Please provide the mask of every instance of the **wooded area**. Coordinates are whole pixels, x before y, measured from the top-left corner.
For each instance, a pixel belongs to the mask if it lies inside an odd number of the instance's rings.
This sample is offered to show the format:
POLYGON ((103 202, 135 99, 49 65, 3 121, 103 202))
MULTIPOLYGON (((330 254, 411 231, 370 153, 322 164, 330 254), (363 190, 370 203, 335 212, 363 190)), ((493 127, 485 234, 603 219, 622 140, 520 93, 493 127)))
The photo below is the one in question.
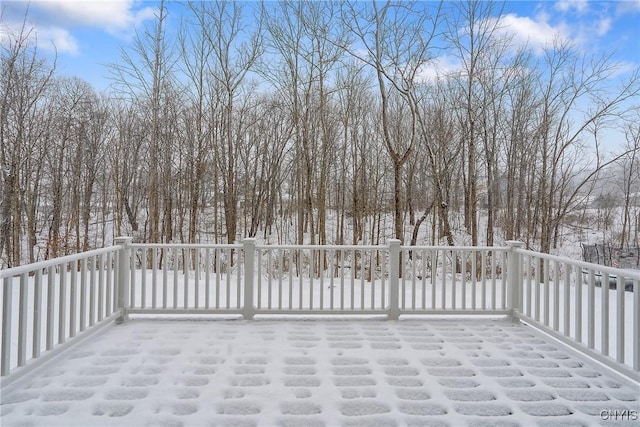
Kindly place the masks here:
POLYGON ((271 3, 211 2, 159 3, 154 23, 136 32, 133 46, 122 50, 121 60, 105 69, 114 83, 108 93, 100 93, 80 77, 63 77, 39 50, 26 16, 22 30, 2 41, 0 133, 1 147, 0 266, 7 267, 111 244, 115 235, 130 235, 140 242, 233 242, 250 235, 273 243, 376 244, 394 236, 407 244, 492 245, 510 239, 523 240, 530 248, 549 253, 558 243, 564 226, 595 221, 586 210, 602 191, 603 179, 619 193, 622 229, 615 235, 622 245, 639 245, 640 216, 638 150, 640 146, 640 69, 628 70, 606 58, 581 51, 559 37, 542 51, 516 42, 500 18, 499 4, 492 2, 283 2, 271 3), (625 139, 605 149, 602 138, 613 128, 625 139), (168 33, 168 22, 179 7, 181 19, 171 21, 174 32, 168 33), (449 62, 460 65, 450 70, 440 60, 445 51, 449 62))

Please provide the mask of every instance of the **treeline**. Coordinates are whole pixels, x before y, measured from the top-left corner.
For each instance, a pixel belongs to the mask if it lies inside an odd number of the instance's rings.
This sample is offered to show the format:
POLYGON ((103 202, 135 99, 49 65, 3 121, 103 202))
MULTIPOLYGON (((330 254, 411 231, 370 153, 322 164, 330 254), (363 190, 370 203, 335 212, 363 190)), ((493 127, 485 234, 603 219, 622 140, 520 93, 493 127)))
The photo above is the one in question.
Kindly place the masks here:
POLYGON ((130 47, 122 50, 121 60, 105 69, 114 83, 109 91, 101 94, 79 77, 59 77, 53 63, 39 51, 29 25, 2 41, 0 137, 1 151, 0 264, 11 266, 110 244, 115 235, 128 235, 145 242, 233 242, 252 235, 277 243, 375 244, 394 236, 409 244, 491 244, 501 239, 518 239, 546 253, 556 245, 563 226, 584 208, 602 171, 617 171, 626 202, 623 234, 628 241, 638 239, 638 147, 640 143, 639 70, 624 70, 607 57, 595 57, 558 38, 545 47, 519 45, 509 33, 496 2, 397 3, 289 2, 269 3, 213 2, 159 3, 154 22, 137 32, 130 47), (612 153, 605 153, 602 137, 612 128, 627 136, 612 153))

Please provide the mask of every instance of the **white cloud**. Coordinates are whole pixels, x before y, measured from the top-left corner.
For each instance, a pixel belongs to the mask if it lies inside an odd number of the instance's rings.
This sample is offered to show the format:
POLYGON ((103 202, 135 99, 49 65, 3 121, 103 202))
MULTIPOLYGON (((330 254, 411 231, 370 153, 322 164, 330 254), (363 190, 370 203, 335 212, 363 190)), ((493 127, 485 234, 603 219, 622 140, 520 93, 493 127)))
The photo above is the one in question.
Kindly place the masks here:
POLYGON ((505 35, 511 36, 517 45, 528 45, 537 53, 541 53, 543 49, 550 46, 555 40, 570 41, 570 37, 569 32, 564 24, 554 26, 548 23, 547 18, 544 14, 540 14, 533 19, 529 17, 521 17, 514 14, 508 14, 501 17, 499 23, 500 31, 505 35))
POLYGON ((34 39, 37 37, 38 46, 44 50, 75 55, 79 54, 79 43, 73 33, 74 29, 81 28, 98 29, 119 37, 127 37, 137 25, 154 16, 154 9, 150 7, 134 8, 136 0, 37 0, 29 2, 21 0, 7 3, 8 9, 4 25, 12 32, 20 31, 21 22, 28 7, 29 13, 28 24, 34 26, 34 30, 31 35, 34 39))
POLYGON ((62 28, 49 26, 29 28, 29 27, 23 29, 21 24, 13 23, 3 23, 0 30, 0 34, 3 40, 14 40, 18 38, 23 38, 29 42, 35 44, 37 43, 37 47, 45 51, 63 53, 67 53, 76 56, 79 52, 78 45, 74 37, 66 30, 62 28), (22 31, 26 31, 25 33, 21 34, 22 31))
POLYGON ((588 0, 561 0, 555 3, 554 8, 562 12, 567 12, 572 9, 576 10, 579 14, 585 13, 589 8, 588 0))
POLYGON ((640 13, 640 0, 626 0, 616 2, 617 14, 635 13, 640 13))
POLYGON ((43 49, 50 51, 54 50, 60 53, 66 53, 74 55, 80 54, 79 53, 78 45, 75 38, 65 29, 57 27, 46 27, 42 28, 37 28, 35 33, 38 39, 38 46, 43 49))
POLYGON ((429 82, 433 82, 442 77, 457 72, 461 70, 461 64, 458 58, 446 55, 442 55, 433 59, 433 60, 425 63, 421 66, 418 72, 418 80, 429 82))
POLYGON ((602 18, 598 23, 596 32, 598 36, 602 36, 606 35, 609 31, 611 27, 612 23, 612 19, 610 18, 602 18))
POLYGON ((146 7, 138 11, 133 10, 134 0, 92 0, 86 1, 48 0, 32 2, 32 6, 48 14, 52 14, 59 23, 99 28, 113 33, 117 33, 131 28, 142 21, 153 16, 153 8, 146 7))

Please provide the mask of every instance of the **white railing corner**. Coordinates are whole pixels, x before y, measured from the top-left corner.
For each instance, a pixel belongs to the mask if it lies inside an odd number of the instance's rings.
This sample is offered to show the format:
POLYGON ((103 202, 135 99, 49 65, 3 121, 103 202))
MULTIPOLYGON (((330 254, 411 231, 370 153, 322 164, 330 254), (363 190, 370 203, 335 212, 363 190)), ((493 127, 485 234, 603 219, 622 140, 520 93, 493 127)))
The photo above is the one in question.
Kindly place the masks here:
POLYGON ((129 296, 130 276, 131 252, 130 243, 131 245, 133 238, 124 236, 115 238, 115 244, 121 246, 118 252, 116 266, 117 270, 115 275, 117 279, 116 289, 117 295, 116 299, 117 303, 116 309, 120 311, 120 315, 116 318, 116 323, 122 323, 128 318, 128 310, 130 306, 129 296))
POLYGON ((524 247, 524 243, 519 241, 506 241, 505 243, 508 248, 508 252, 507 279, 509 296, 508 301, 512 319, 517 319, 516 314, 522 312, 523 304, 523 294, 522 289, 523 285, 522 266, 522 255, 515 251, 524 247))
POLYGON ((255 313, 254 300, 253 302, 254 290, 255 258, 256 239, 252 238, 247 238, 242 241, 244 256, 244 302, 242 312, 245 319, 249 320, 253 319, 255 313))
POLYGON ((389 247, 389 299, 388 316, 389 320, 398 320, 400 312, 399 307, 399 290, 400 268, 400 263, 401 241, 397 239, 391 239, 388 241, 389 247))

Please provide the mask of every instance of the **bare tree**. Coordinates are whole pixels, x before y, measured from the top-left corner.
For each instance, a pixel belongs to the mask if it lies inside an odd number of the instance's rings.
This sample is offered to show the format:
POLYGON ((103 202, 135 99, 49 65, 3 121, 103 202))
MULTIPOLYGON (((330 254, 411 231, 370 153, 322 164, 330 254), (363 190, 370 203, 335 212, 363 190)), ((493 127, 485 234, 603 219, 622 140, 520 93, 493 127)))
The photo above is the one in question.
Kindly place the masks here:
POLYGON ((238 195, 236 166, 238 155, 238 146, 242 140, 242 135, 238 132, 244 124, 236 122, 237 117, 235 108, 238 97, 241 93, 242 85, 262 51, 260 20, 257 27, 248 32, 248 27, 243 18, 242 5, 238 3, 212 2, 205 5, 202 11, 205 15, 208 27, 208 43, 210 44, 212 57, 209 71, 219 89, 214 95, 220 98, 219 137, 219 164, 223 184, 225 220, 227 240, 230 244, 237 239, 238 210, 238 195))
MULTIPOLYGON (((30 206, 28 214, 31 218, 29 226, 30 232, 29 245, 35 245, 33 216, 35 207, 33 197, 37 194, 38 176, 40 172, 38 158, 32 156, 40 145, 43 128, 37 129, 44 121, 38 114, 51 78, 55 69, 55 64, 50 64, 39 53, 32 28, 28 27, 26 13, 21 28, 17 34, 12 33, 7 29, 1 45, 0 86, 0 164, 1 182, 0 193, 2 193, 0 209, 0 259, 4 259, 7 266, 19 265, 23 258, 22 246, 23 208, 22 192, 30 194, 30 206)), ((29 260, 33 261, 33 248, 29 248, 29 260)))
POLYGON ((623 215, 622 228, 620 238, 620 247, 630 246, 633 242, 636 246, 640 246, 638 239, 639 232, 638 227, 638 218, 634 221, 631 212, 632 205, 635 206, 637 212, 639 198, 638 190, 640 179, 640 169, 638 156, 640 156, 640 124, 638 114, 635 114, 635 120, 629 122, 625 130, 625 135, 626 143, 625 147, 627 154, 621 159, 622 163, 622 182, 624 202, 623 207, 623 215), (635 228, 634 232, 631 231, 635 228))
MULTIPOLYGON (((453 143, 460 138, 452 115, 448 113, 448 106, 446 93, 450 92, 451 83, 448 79, 438 80, 434 91, 429 95, 414 99, 434 99, 433 103, 422 108, 423 114, 418 115, 419 133, 421 142, 420 147, 423 154, 423 162, 429 172, 433 194, 434 203, 427 205, 421 218, 423 222, 433 205, 437 208, 433 217, 432 228, 433 243, 444 237, 448 245, 453 246, 455 243, 449 216, 455 193, 453 176, 462 174, 450 173, 461 167, 462 163, 460 158, 462 145, 453 143)), ((421 222, 413 229, 416 235, 421 222)), ((418 101, 415 105, 421 105, 418 101)))
POLYGON ((538 203, 540 207, 540 250, 546 253, 556 246, 558 231, 564 217, 575 208, 581 190, 591 182, 601 170, 617 159, 603 160, 597 135, 594 131, 591 139, 595 160, 586 161, 588 174, 576 167, 577 156, 584 153, 589 131, 613 124, 612 119, 618 118, 629 107, 627 102, 640 94, 640 70, 636 69, 619 83, 619 87, 612 87, 611 80, 618 68, 609 56, 594 58, 586 54, 580 55, 575 53, 569 44, 558 41, 546 51, 542 71, 537 79, 538 91, 541 95, 541 105, 536 115, 537 121, 536 141, 539 147, 540 161, 538 203), (589 107, 586 111, 580 106, 587 102, 589 107), (578 178, 579 174, 586 178, 578 178), (566 187, 571 182, 571 188, 566 187))
POLYGON ((146 236, 139 236, 139 216, 140 206, 143 202, 146 172, 143 166, 144 162, 143 153, 145 138, 143 120, 138 106, 134 104, 126 104, 119 102, 112 102, 110 106, 112 126, 116 128, 116 133, 111 141, 108 157, 110 176, 113 186, 112 199, 115 210, 114 216, 116 236, 125 235, 130 235, 137 239, 144 239, 146 236))
POLYGON ((218 102, 209 97, 212 77, 208 77, 211 71, 213 58, 213 45, 210 41, 210 21, 207 14, 209 4, 205 2, 188 1, 189 13, 180 27, 179 40, 181 64, 183 72, 189 82, 190 91, 186 91, 187 103, 183 115, 185 122, 183 129, 185 140, 184 147, 186 160, 186 170, 184 176, 184 184, 187 188, 188 220, 187 240, 194 243, 197 239, 197 233, 200 226, 199 218, 207 174, 213 174, 217 163, 212 159, 216 151, 211 137, 212 133, 210 128, 212 124, 207 120, 210 103, 218 102))
POLYGON ((381 105, 381 118, 383 141, 392 164, 394 176, 394 228, 396 238, 404 241, 404 202, 402 180, 403 168, 413 151, 416 143, 417 113, 417 106, 415 102, 415 88, 424 65, 432 59, 431 47, 438 25, 441 6, 428 7, 423 3, 406 2, 398 3, 388 1, 380 6, 374 1, 370 7, 363 8, 359 5, 348 4, 343 19, 344 23, 364 48, 364 55, 350 47, 350 53, 374 69, 376 75, 381 105), (393 132, 392 113, 398 119, 405 116, 398 114, 403 105, 406 107, 409 124, 403 126, 404 133, 393 132))
POLYGON ((147 194, 148 200, 148 238, 150 242, 159 242, 161 237, 160 206, 160 193, 162 188, 160 184, 160 163, 163 159, 161 152, 161 139, 164 125, 168 123, 162 119, 163 106, 168 100, 166 90, 171 78, 175 61, 173 47, 167 43, 166 28, 167 11, 164 0, 161 0, 158 5, 153 28, 145 29, 144 33, 136 32, 133 45, 130 51, 121 49, 121 62, 110 65, 111 76, 116 91, 130 99, 142 97, 148 102, 150 115, 149 120, 149 128, 148 149, 149 153, 147 194))
MULTIPOLYGON (((475 247, 478 243, 478 215, 479 153, 482 148, 478 146, 482 141, 481 130, 483 115, 487 108, 487 97, 483 94, 483 86, 479 83, 483 74, 495 73, 496 60, 490 61, 492 55, 499 57, 504 52, 496 35, 499 28, 499 20, 493 19, 494 15, 501 15, 503 6, 494 2, 463 1, 453 3, 453 13, 449 14, 447 38, 453 48, 454 55, 461 61, 461 68, 454 81, 458 83, 456 96, 457 104, 453 106, 458 113, 462 132, 464 155, 466 169, 462 172, 466 180, 464 189, 465 203, 465 225, 471 237, 471 244, 475 247)), ((491 90, 494 81, 484 88, 491 90)), ((491 164, 494 159, 490 159, 486 164, 491 164)), ((489 147, 484 146, 485 155, 489 147)))

